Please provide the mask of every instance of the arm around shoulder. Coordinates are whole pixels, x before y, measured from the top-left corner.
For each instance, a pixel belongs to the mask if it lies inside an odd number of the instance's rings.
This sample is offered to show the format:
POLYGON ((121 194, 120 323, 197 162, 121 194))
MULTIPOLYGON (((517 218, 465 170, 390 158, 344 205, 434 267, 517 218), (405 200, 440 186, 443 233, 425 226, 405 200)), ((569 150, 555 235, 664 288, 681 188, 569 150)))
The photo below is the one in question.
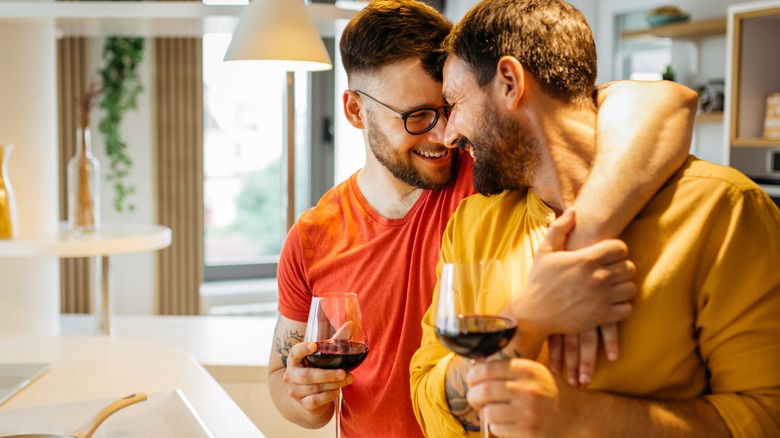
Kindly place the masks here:
POLYGON ((597 152, 592 170, 575 203, 578 213, 576 226, 567 243, 567 249, 578 249, 603 239, 617 237, 653 195, 684 162, 689 152, 692 135, 694 117, 697 109, 698 95, 688 87, 669 81, 617 81, 600 86, 596 98, 598 108, 597 125, 597 152))

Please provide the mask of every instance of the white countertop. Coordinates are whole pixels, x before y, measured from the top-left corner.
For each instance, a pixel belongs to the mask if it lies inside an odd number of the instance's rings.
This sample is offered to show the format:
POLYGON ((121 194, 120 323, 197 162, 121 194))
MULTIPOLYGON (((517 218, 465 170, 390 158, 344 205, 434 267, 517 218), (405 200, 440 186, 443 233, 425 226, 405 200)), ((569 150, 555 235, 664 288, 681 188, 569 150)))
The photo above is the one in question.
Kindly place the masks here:
MULTIPOLYGON (((267 368, 276 321, 274 317, 205 316, 116 315, 114 319, 116 331, 118 337, 153 341, 183 350, 190 354, 207 369, 209 373, 220 381, 267 383, 267 368)), ((80 334, 85 335, 95 333, 95 316, 86 314, 63 314, 60 319, 62 334, 80 334)))
POLYGON ((264 436, 213 378, 193 357, 182 350, 160 343, 120 336, 114 337, 74 335, 63 335, 55 337, 0 337, 0 363, 51 362, 51 369, 39 379, 1 406, 0 410, 33 407, 45 405, 121 397, 138 391, 156 393, 181 389, 215 437, 238 437, 247 438, 264 436))

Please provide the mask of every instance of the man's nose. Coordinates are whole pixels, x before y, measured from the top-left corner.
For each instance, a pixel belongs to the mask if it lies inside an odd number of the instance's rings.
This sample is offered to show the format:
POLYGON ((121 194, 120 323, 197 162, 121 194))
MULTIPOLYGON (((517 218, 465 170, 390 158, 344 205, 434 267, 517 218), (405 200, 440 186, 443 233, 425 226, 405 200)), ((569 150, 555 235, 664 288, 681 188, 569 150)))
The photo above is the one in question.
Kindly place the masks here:
POLYGON ((440 144, 444 144, 444 136, 447 125, 447 118, 442 114, 438 118, 434 126, 427 133, 427 140, 434 143, 440 144))
POLYGON ((451 118, 447 120, 446 127, 444 134, 443 143, 445 147, 452 149, 458 147, 457 143, 460 137, 460 134, 455 127, 455 123, 453 123, 453 119, 451 118))

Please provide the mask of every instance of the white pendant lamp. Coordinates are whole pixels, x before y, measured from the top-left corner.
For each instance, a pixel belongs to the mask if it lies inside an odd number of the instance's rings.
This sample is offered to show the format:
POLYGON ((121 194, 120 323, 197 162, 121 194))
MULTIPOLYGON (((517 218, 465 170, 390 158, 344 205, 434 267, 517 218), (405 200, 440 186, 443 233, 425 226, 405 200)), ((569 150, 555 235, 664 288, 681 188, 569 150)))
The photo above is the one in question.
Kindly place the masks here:
POLYGON ((245 60, 261 60, 270 66, 278 66, 281 70, 292 71, 302 70, 307 71, 319 71, 332 69, 332 63, 322 40, 302 0, 252 0, 245 8, 240 17, 225 57, 225 61, 245 60))

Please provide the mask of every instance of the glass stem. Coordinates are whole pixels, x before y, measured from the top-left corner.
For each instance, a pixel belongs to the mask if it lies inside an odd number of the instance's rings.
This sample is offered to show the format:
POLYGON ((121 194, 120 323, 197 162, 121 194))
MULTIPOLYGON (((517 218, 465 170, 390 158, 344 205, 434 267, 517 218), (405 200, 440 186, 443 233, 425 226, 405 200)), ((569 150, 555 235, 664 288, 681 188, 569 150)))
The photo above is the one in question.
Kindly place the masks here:
POLYGON ((484 408, 480 410, 479 414, 480 418, 480 430, 481 428, 483 438, 488 438, 491 436, 489 430, 488 424, 486 418, 484 414, 484 408))
POLYGON ((342 404, 343 396, 341 388, 339 388, 338 396, 336 402, 335 408, 336 430, 336 438, 341 438, 341 408, 342 404))
MULTIPOLYGON (((482 438, 490 438, 489 426, 485 416, 484 408, 479 410, 480 427, 482 438)), ((471 359, 470 360, 472 366, 482 362, 481 360, 471 359)))

